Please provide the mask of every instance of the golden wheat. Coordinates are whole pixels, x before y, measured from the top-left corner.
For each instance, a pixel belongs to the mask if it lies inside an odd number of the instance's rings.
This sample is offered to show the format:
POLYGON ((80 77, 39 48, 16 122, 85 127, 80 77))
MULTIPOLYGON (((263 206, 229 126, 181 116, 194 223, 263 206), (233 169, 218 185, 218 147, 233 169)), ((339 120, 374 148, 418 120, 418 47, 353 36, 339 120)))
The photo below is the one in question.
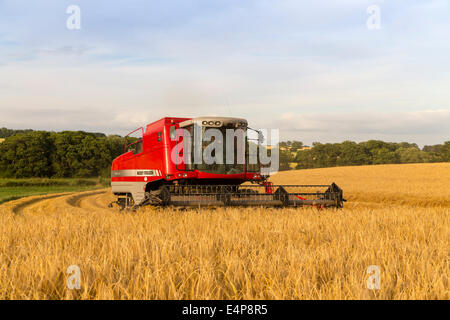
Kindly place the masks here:
POLYGON ((47 197, 32 197, 0 205, 0 298, 5 299, 376 299, 449 299, 449 264, 450 164, 440 164, 397 165, 333 168, 285 172, 275 175, 272 180, 277 183, 306 184, 335 182, 343 188, 348 201, 343 210, 235 208, 185 210, 144 208, 136 213, 120 213, 115 209, 105 209, 112 197, 108 190, 47 197), (81 290, 69 290, 66 285, 67 269, 72 264, 81 268, 81 290), (380 290, 370 290, 366 286, 367 268, 374 264, 380 268, 380 290))

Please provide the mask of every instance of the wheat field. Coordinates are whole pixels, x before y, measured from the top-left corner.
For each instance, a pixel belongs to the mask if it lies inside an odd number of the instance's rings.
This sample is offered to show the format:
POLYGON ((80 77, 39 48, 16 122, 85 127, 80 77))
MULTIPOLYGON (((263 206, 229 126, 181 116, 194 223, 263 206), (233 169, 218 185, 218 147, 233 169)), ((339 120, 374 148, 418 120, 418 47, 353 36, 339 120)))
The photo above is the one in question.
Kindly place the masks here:
POLYGON ((185 210, 144 208, 135 213, 125 213, 105 207, 113 198, 108 188, 104 190, 31 197, 9 202, 0 206, 0 299, 449 299, 450 199, 450 163, 434 164, 386 165, 319 169, 283 172, 271 177, 275 183, 294 184, 316 184, 336 182, 343 190, 347 201, 343 210, 238 208, 196 209, 185 210), (68 290, 66 283, 68 278, 67 267, 77 264, 81 271, 81 289, 68 290), (369 290, 367 268, 373 265, 380 269, 379 290, 369 290))

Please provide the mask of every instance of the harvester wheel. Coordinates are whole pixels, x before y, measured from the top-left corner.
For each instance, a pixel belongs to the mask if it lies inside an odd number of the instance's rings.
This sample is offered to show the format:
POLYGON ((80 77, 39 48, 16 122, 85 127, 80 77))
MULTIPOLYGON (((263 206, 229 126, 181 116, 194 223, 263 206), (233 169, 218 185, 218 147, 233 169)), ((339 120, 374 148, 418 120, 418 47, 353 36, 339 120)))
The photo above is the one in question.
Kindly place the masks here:
POLYGON ((119 199, 117 202, 120 211, 124 210, 126 206, 126 200, 122 198, 123 199, 119 199))
POLYGON ((159 188, 160 194, 159 192, 159 197, 161 200, 161 205, 165 206, 169 204, 171 199, 170 192, 167 186, 162 186, 159 188))

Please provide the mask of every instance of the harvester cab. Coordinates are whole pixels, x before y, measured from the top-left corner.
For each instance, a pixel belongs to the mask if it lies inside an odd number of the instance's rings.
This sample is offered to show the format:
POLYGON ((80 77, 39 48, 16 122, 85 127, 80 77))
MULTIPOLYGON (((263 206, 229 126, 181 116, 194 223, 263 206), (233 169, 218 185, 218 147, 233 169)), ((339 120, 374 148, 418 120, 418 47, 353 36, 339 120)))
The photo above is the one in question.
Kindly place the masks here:
POLYGON ((264 138, 261 131, 249 128, 246 119, 217 117, 183 118, 166 117, 134 131, 125 137, 124 153, 112 161, 111 186, 120 208, 137 208, 144 205, 163 206, 171 205, 176 206, 293 206, 342 207, 344 201, 341 190, 336 184, 326 185, 273 185, 268 179, 271 170, 276 172, 278 163, 277 152, 264 144, 264 138), (139 138, 131 137, 138 132, 139 138))

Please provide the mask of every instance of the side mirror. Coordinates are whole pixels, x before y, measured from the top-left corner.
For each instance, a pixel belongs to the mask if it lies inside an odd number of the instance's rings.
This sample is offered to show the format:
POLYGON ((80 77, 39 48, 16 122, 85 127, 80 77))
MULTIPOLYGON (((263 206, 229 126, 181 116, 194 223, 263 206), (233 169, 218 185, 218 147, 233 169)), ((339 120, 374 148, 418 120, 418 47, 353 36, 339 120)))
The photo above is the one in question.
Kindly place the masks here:
POLYGON ((259 144, 263 144, 264 140, 265 142, 264 135, 261 133, 263 132, 258 131, 258 142, 259 144))

